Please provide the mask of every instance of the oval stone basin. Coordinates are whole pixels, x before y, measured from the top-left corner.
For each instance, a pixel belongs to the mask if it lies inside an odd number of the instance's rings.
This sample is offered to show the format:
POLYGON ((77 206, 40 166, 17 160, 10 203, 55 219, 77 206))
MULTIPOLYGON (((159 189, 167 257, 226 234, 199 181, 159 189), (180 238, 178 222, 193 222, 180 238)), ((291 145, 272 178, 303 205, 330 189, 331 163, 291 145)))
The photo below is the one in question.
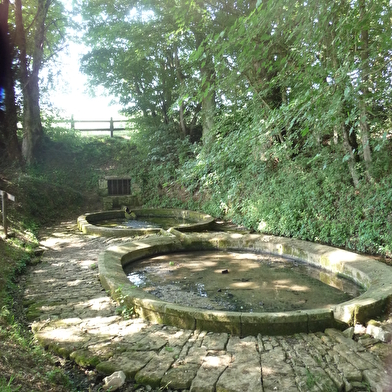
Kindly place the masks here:
POLYGON ((161 231, 172 227, 182 232, 195 232, 207 230, 214 224, 214 218, 207 214, 194 211, 178 209, 149 208, 133 208, 129 210, 131 214, 126 213, 124 210, 116 210, 87 213, 78 217, 77 221, 78 227, 83 233, 111 237, 119 237, 134 236, 160 233, 161 231))
POLYGON ((364 292, 358 285, 337 275, 310 265, 274 255, 235 251, 230 252, 220 251, 196 251, 161 255, 145 259, 129 264, 124 270, 131 284, 164 301, 190 307, 196 307, 202 309, 244 312, 277 312, 321 308, 329 308, 336 304, 350 300, 364 292))
MULTIPOLYGON (((348 325, 363 324, 368 320, 386 312, 392 298, 392 280, 391 267, 361 255, 328 246, 291 239, 266 235, 216 232, 182 233, 174 229, 170 229, 157 235, 141 238, 109 247, 99 257, 98 263, 100 280, 104 288, 109 291, 114 298, 133 311, 135 315, 160 324, 173 325, 180 328, 204 331, 223 332, 243 336, 263 334, 276 335, 323 331, 327 328, 347 328, 348 325), (168 300, 163 300, 139 287, 137 281, 130 282, 123 269, 148 258, 166 255, 162 262, 168 274, 175 274, 176 261, 171 258, 176 252, 202 251, 219 251, 269 254, 269 257, 283 257, 291 260, 292 265, 280 269, 280 261, 271 258, 268 268, 275 269, 273 282, 280 286, 280 291, 289 291, 298 298, 298 302, 307 302, 303 294, 308 288, 307 284, 287 282, 290 278, 279 274, 285 269, 299 270, 301 262, 317 268, 318 280, 325 281, 330 279, 327 274, 324 280, 322 272, 328 271, 335 276, 344 277, 367 290, 358 296, 335 304, 329 298, 324 305, 307 309, 283 311, 256 311, 252 308, 245 308, 250 295, 246 295, 241 299, 236 298, 234 289, 243 288, 255 284, 254 269, 249 267, 236 270, 233 265, 210 265, 217 282, 212 288, 212 296, 220 294, 223 306, 230 294, 239 302, 239 311, 207 309, 195 304, 192 299, 193 306, 187 306, 174 303, 179 292, 174 292, 168 300), (245 274, 247 268, 254 271, 250 274, 245 274)), ((187 262, 189 268, 173 279, 177 290, 184 286, 190 292, 195 289, 200 291, 200 299, 208 298, 207 279, 200 274, 211 262, 207 260, 189 269, 193 261, 187 262), (188 275, 193 274, 204 279, 204 286, 196 283, 187 285, 188 275)), ((324 297, 320 284, 316 282, 316 293, 311 297, 324 297)), ((270 306, 266 296, 258 301, 263 303, 262 307, 270 306)), ((349 295, 357 295, 346 288, 341 289, 349 295)), ((259 263, 258 259, 250 263, 259 263)), ((333 283, 340 288, 340 283, 333 283)), ((141 282, 143 277, 139 276, 141 282)))

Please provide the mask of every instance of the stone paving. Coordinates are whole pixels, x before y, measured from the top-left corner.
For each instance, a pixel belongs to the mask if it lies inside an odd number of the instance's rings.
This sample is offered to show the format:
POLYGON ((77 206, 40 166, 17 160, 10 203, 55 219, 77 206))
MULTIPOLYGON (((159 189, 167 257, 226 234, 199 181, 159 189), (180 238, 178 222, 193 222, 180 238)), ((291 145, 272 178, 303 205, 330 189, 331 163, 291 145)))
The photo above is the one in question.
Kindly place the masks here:
POLYGON ((81 234, 73 222, 66 222, 48 231, 42 239, 41 246, 46 248, 40 263, 33 267, 25 277, 24 303, 27 317, 39 343, 59 355, 72 360, 82 367, 94 368, 105 376, 122 369, 128 379, 140 384, 145 391, 169 389, 197 392, 276 391, 392 391, 391 343, 382 343, 368 335, 356 336, 355 340, 335 329, 327 329, 324 333, 300 334, 289 336, 231 336, 226 333, 209 333, 205 331, 182 330, 178 328, 153 324, 139 318, 127 319, 120 314, 123 309, 111 299, 103 289, 98 279, 97 261, 99 253, 107 247, 130 240, 88 236, 81 234))

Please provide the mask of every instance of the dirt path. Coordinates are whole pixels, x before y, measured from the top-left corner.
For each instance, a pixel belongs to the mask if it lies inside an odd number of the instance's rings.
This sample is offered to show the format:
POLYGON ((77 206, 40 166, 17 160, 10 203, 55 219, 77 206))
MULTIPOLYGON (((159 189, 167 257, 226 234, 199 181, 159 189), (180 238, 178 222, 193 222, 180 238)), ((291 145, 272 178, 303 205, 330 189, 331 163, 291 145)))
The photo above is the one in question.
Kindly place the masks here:
POLYGON ((98 279, 97 261, 99 253, 107 247, 130 239, 116 239, 88 236, 78 233, 75 222, 65 222, 49 230, 42 236, 41 245, 45 250, 41 263, 31 269, 25 279, 24 299, 28 317, 38 342, 58 355, 71 359, 84 368, 91 381, 87 391, 98 391, 102 386, 101 378, 118 370, 124 370, 128 381, 119 391, 146 391, 167 389, 197 392, 208 391, 337 391, 392 391, 391 369, 388 360, 391 356, 391 344, 385 344, 365 335, 357 341, 346 337, 339 331, 332 329, 313 334, 297 334, 293 336, 262 336, 241 338, 222 333, 208 333, 204 331, 191 331, 160 325, 153 325, 141 319, 123 320, 116 310, 118 306, 103 290, 98 279))

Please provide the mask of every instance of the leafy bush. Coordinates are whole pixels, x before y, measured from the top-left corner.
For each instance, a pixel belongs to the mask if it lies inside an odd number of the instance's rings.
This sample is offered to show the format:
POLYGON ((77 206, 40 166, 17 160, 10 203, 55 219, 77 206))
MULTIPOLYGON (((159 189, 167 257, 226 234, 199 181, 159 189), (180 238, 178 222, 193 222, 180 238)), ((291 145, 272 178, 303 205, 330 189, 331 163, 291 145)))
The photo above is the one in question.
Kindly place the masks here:
POLYGON ((374 172, 381 170, 383 175, 381 180, 370 183, 363 178, 358 188, 353 187, 341 153, 335 150, 334 146, 312 148, 313 154, 305 148, 295 156, 289 156, 280 143, 272 143, 266 149, 265 142, 246 121, 244 128, 230 131, 230 121, 216 130, 216 142, 208 152, 200 148, 195 158, 189 160, 178 170, 180 183, 192 192, 204 194, 201 208, 212 215, 226 218, 260 232, 319 242, 363 252, 391 254, 392 234, 391 228, 392 218, 392 207, 391 174, 387 175, 382 166, 389 165, 389 160, 380 156, 374 166, 374 172))
POLYGON ((391 147, 386 140, 375 155, 373 166, 374 181, 370 182, 363 176, 358 187, 354 187, 342 151, 332 144, 327 145, 306 143, 294 154, 274 138, 269 138, 259 128, 265 126, 257 115, 252 116, 246 109, 220 118, 214 130, 214 142, 208 149, 180 137, 175 126, 145 124, 130 140, 119 138, 79 138, 77 134, 53 131, 47 139, 39 162, 13 180, 18 192, 19 208, 23 209, 26 226, 32 226, 83 208, 91 209, 91 204, 84 207, 91 196, 96 194, 98 179, 105 175, 130 175, 141 194, 141 199, 146 206, 179 207, 204 211, 216 217, 224 218, 260 232, 329 244, 358 251, 391 255, 392 239, 392 179, 389 155, 391 147))

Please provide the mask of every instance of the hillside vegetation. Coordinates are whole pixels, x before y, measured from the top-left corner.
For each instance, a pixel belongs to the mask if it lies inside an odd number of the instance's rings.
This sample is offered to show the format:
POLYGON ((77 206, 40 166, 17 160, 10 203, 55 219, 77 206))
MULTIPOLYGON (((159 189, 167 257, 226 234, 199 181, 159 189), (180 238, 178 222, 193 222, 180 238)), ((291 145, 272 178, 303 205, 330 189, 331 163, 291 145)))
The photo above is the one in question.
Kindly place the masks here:
MULTIPOLYGON (((1 187, 17 197, 15 205, 10 204, 10 225, 31 230, 33 234, 41 226, 64 217, 74 216, 78 213, 103 208, 98 193, 98 180, 106 175, 131 175, 133 192, 138 193, 145 206, 180 207, 204 211, 218 218, 230 220, 258 232, 297 238, 327 244, 365 253, 392 256, 392 171, 391 163, 392 143, 387 139, 373 161, 373 171, 378 177, 372 181, 362 181, 358 187, 353 187, 348 173, 341 170, 341 158, 332 145, 325 145, 314 158, 300 152, 294 157, 287 157, 287 153, 273 148, 262 154, 256 143, 252 143, 252 130, 231 131, 230 138, 217 133, 219 141, 207 149, 186 139, 178 139, 177 135, 163 126, 131 133, 129 138, 115 137, 81 137, 77 132, 55 128, 49 129, 37 163, 24 170, 8 168, 3 171, 1 187)), ((235 119, 230 119, 223 126, 232 127, 235 119)))
POLYGON ((392 5, 386 1, 320 2, 299 2, 294 0, 188 1, 149 0, 124 3, 120 5, 82 1, 80 11, 84 21, 84 39, 90 49, 82 59, 82 69, 89 77, 92 85, 101 85, 117 97, 138 131, 132 139, 140 159, 128 170, 143 189, 143 202, 153 205, 183 205, 233 220, 257 231, 320 242, 363 252, 391 255, 392 192, 391 187, 392 158, 391 97, 391 27, 392 5))

